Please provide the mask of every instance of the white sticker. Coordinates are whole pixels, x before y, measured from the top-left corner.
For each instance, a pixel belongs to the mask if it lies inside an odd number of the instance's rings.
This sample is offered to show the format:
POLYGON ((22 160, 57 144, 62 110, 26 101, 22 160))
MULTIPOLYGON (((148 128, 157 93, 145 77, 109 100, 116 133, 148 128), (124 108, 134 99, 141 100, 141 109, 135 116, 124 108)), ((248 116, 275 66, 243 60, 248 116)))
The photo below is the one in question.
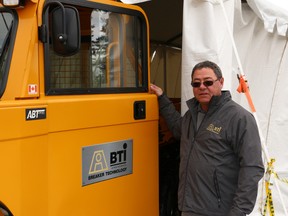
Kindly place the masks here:
POLYGON ((34 94, 38 94, 38 85, 36 84, 29 84, 28 87, 28 93, 29 95, 34 94))

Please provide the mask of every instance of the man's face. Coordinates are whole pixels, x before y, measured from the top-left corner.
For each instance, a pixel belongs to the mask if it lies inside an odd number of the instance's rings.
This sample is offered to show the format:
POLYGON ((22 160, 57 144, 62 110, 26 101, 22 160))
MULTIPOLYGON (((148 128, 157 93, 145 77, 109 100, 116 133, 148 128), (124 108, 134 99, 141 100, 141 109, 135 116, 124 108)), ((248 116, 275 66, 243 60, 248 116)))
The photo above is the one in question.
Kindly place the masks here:
POLYGON ((224 80, 223 78, 222 78, 218 80, 217 77, 212 69, 208 68, 203 68, 201 69, 195 70, 192 78, 192 82, 195 83, 200 83, 202 84, 198 87, 193 87, 193 92, 195 97, 199 102, 204 110, 208 111, 208 106, 211 99, 214 95, 216 96, 221 95, 221 90, 223 86, 224 80), (213 81, 209 83, 213 85, 210 86, 206 86, 202 83, 206 81, 213 81))

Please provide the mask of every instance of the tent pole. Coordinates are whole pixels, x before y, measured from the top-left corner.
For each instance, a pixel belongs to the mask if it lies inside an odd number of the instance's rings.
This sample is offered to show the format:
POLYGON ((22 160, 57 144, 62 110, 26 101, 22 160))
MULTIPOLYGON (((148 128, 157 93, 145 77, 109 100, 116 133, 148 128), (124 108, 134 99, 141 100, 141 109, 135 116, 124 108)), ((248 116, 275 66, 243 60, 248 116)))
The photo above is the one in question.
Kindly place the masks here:
POLYGON ((163 65, 164 63, 164 90, 167 94, 168 93, 167 90, 167 50, 166 50, 167 48, 165 44, 163 51, 165 53, 163 54, 164 60, 163 65))

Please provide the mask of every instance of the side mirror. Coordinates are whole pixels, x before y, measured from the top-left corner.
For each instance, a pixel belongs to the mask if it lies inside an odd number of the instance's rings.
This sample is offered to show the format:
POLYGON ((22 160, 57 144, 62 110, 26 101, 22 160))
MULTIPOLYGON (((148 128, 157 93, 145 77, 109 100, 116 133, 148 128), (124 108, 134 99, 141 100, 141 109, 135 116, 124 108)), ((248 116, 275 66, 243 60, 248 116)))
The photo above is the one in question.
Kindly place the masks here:
POLYGON ((80 47, 80 42, 81 38, 80 27, 79 14, 76 8, 69 6, 62 7, 57 7, 53 9, 51 13, 52 41, 53 50, 59 55, 66 56, 70 56, 75 54, 79 51, 80 47))

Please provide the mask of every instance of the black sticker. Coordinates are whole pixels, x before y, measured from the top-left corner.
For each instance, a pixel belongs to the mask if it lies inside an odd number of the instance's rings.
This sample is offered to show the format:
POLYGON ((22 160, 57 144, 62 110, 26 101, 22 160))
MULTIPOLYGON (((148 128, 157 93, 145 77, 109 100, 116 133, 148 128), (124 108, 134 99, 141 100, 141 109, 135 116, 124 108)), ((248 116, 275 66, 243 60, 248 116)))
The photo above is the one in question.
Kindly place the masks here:
POLYGON ((33 120, 46 119, 46 108, 37 108, 33 109, 26 109, 26 120, 33 120))

